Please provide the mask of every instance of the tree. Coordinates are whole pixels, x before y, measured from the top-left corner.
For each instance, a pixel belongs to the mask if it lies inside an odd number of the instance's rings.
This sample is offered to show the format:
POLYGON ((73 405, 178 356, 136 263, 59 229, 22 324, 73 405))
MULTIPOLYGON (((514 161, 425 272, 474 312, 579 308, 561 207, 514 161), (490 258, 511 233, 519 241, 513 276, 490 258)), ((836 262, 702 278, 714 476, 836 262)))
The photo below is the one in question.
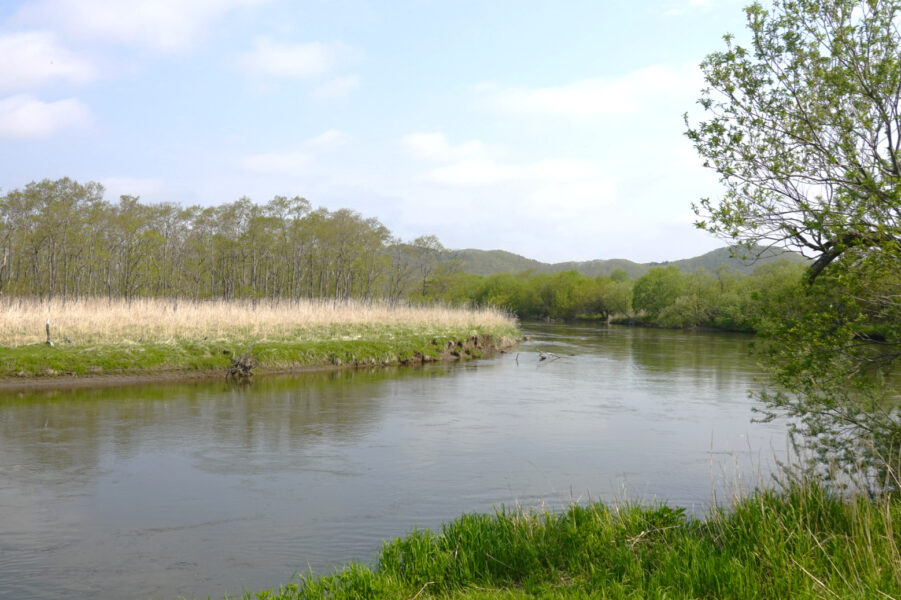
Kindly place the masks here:
POLYGON ((901 213, 901 122, 898 115, 901 98, 901 36, 894 22, 901 8, 899 0, 776 0, 772 13, 755 4, 746 9, 752 44, 750 50, 737 45, 726 35, 727 51, 710 54, 701 65, 708 85, 699 101, 709 118, 686 132, 705 162, 719 173, 727 193, 719 203, 704 198, 696 210, 703 218, 700 226, 740 242, 778 244, 807 253, 816 259, 809 273, 812 279, 848 249, 889 246, 897 251, 901 213))
POLYGON ((432 273, 438 266, 441 254, 446 250, 435 235, 431 235, 417 237, 410 243, 415 256, 416 271, 417 270, 421 284, 421 296, 424 298, 428 296, 428 286, 432 273))
POLYGON ((682 276, 682 293, 668 306, 661 311, 658 320, 661 325, 669 327, 694 327, 711 324, 719 302, 717 281, 706 269, 699 269, 691 274, 682 276))
POLYGON ((899 356, 901 309, 897 303, 901 262, 901 36, 897 24, 901 9, 901 0, 775 0, 770 11, 755 3, 746 10, 751 45, 746 49, 726 35, 726 50, 711 54, 701 63, 707 85, 699 100, 707 118, 692 126, 686 115, 687 133, 707 166, 716 170, 726 190, 722 200, 703 199, 696 208, 700 227, 739 243, 777 245, 800 251, 812 258, 800 306, 774 327, 773 363, 776 379, 786 392, 768 396, 769 407, 797 418, 794 427, 819 458, 836 460, 843 466, 876 473, 900 466, 901 414, 887 376, 899 356))
POLYGON ((686 277, 676 266, 670 265, 666 267, 655 267, 651 269, 636 281, 633 290, 632 304, 634 309, 644 311, 651 319, 655 318, 668 307, 672 305, 684 291, 686 286, 686 277))

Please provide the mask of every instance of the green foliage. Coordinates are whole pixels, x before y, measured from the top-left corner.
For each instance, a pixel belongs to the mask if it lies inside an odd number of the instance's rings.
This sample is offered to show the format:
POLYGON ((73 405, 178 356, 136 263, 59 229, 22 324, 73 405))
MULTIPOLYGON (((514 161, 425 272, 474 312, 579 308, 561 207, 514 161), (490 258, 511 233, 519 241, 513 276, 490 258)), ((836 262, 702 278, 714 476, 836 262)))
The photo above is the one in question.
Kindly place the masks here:
POLYGON ((246 198, 218 206, 182 208, 174 204, 144 204, 135 196, 122 196, 116 204, 103 200, 103 187, 96 183, 81 184, 67 178, 34 182, 0 197, 0 294, 70 299, 103 296, 110 298, 163 297, 202 299, 276 298, 281 299, 321 298, 350 299, 385 297, 395 302, 429 294, 429 286, 458 271, 456 264, 443 258, 443 249, 435 236, 424 236, 407 245, 390 239, 390 233, 379 221, 348 210, 313 210, 306 198, 277 196, 261 206, 246 198))
POLYGON ((768 418, 783 413, 791 417, 790 426, 797 442, 811 450, 811 464, 824 478, 836 475, 828 466, 837 464, 846 472, 862 472, 870 477, 869 489, 894 488, 898 483, 887 476, 887 472, 897 472, 901 463, 901 415, 896 368, 901 337, 901 261, 891 253, 866 253, 848 252, 795 298, 793 310, 784 312, 784 319, 773 324, 770 334, 769 359, 779 390, 765 395, 769 405, 768 418))
POLYGON ((381 366, 390 364, 438 360, 447 348, 458 345, 456 357, 465 360, 480 357, 480 349, 464 343, 478 335, 493 343, 502 344, 518 338, 518 331, 505 327, 482 327, 471 329, 418 326, 397 327, 337 324, 321 329, 285 330, 279 338, 263 338, 250 334, 211 339, 175 338, 167 342, 129 342, 47 345, 42 343, 14 347, 0 346, 0 380, 40 376, 136 374, 191 371, 222 372, 236 355, 251 355, 259 368, 274 370, 328 366, 381 366))
POLYGON ((381 598, 748 598, 897 597, 901 592, 901 530, 897 526, 901 510, 900 498, 842 500, 813 483, 791 485, 784 492, 762 491, 736 503, 730 510, 714 509, 704 522, 686 517, 684 509, 665 506, 612 508, 602 504, 574 505, 560 513, 499 509, 492 515, 467 514, 442 527, 440 534, 423 529, 384 544, 374 568, 355 563, 327 576, 304 576, 298 582, 277 590, 244 595, 246 599, 381 598))
POLYGON ((518 275, 506 273, 470 280, 468 300, 476 305, 491 305, 506 308, 521 318, 570 320, 578 318, 599 318, 605 320, 616 314, 625 315, 631 310, 631 282, 617 282, 605 277, 589 278, 571 270, 551 275, 547 274, 522 273, 518 275))
POLYGON ((703 200, 697 210, 704 218, 701 226, 739 241, 781 243, 813 253, 818 259, 813 268, 816 273, 849 248, 865 248, 898 238, 901 197, 898 188, 901 166, 898 143, 901 126, 898 119, 901 90, 901 55, 898 51, 901 38, 896 22, 901 6, 897 0, 776 0, 769 11, 756 2, 746 10, 752 45, 745 49, 726 36, 726 50, 710 54, 702 64, 707 85, 699 101, 709 118, 688 129, 688 135, 707 164, 719 173, 727 192, 721 201, 703 200))
POLYGON ((815 259, 807 271, 807 285, 794 291, 794 297, 777 300, 778 309, 760 324, 771 337, 771 363, 778 391, 765 396, 772 413, 789 414, 800 443, 808 447, 824 471, 831 460, 846 472, 864 469, 879 486, 880 474, 897 466, 901 452, 901 400, 892 373, 899 356, 898 274, 901 269, 901 31, 896 27, 901 13, 900 0, 776 0, 769 11, 756 2, 746 10, 752 45, 745 49, 726 36, 726 50, 708 55, 702 65, 707 85, 699 101, 707 118, 686 131, 707 166, 717 170, 727 191, 721 201, 704 200, 694 209, 702 218, 699 226, 737 242, 775 244, 804 251, 815 259))
POLYGON ((523 319, 550 319, 559 320, 592 319, 633 321, 633 312, 640 312, 642 323, 675 328, 708 327, 734 331, 772 330, 783 314, 791 313, 797 300, 804 267, 794 261, 765 262, 749 277, 722 265, 715 275, 703 270, 686 275, 674 266, 654 268, 635 282, 621 276, 589 278, 574 271, 550 274, 521 273, 517 275, 505 273, 482 277, 457 273, 447 291, 429 299, 453 303, 468 302, 472 304, 503 307, 523 319))
POLYGON ((674 266, 670 266, 665 268, 659 267, 654 268, 637 280, 633 289, 633 305, 635 309, 643 311, 653 318, 659 316, 664 309, 674 304, 677 298, 682 295, 686 287, 685 277, 679 269, 674 266))

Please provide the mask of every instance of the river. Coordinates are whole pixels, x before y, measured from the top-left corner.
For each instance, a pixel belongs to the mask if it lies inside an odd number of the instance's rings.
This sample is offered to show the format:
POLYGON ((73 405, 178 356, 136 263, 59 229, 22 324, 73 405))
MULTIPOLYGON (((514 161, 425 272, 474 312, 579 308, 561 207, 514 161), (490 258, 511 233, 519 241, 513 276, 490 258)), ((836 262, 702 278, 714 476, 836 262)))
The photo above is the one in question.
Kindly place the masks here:
POLYGON ((670 502, 702 515, 710 503, 767 479, 775 455, 786 454, 784 423, 754 423, 750 396, 758 373, 745 335, 579 325, 526 324, 523 331, 532 338, 513 352, 473 362, 371 370, 344 370, 262 378, 242 388, 222 381, 0 394, 0 598, 61 598, 128 599, 239 596, 245 590, 278 587, 300 572, 324 573, 352 559, 372 563, 383 540, 419 527, 435 527, 466 512, 483 512, 501 504, 556 509, 576 500, 670 502))

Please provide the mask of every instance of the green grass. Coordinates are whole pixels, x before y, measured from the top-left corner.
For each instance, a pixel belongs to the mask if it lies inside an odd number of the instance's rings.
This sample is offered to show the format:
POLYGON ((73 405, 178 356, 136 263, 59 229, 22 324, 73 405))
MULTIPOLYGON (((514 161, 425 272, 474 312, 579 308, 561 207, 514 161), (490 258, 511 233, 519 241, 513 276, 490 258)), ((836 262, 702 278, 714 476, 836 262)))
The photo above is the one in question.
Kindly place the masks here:
POLYGON ((13 347, 0 347, 0 378, 73 375, 140 374, 162 371, 225 371, 233 357, 248 354, 253 355, 259 368, 273 370, 334 365, 370 366, 440 359, 443 352, 448 357, 448 344, 452 344, 462 359, 481 357, 481 350, 466 341, 480 335, 480 344, 509 343, 518 337, 518 331, 511 327, 463 329, 387 326, 361 327, 344 327, 337 325, 307 332, 302 335, 277 338, 234 335, 225 339, 187 338, 177 337, 167 341, 76 344, 58 343, 54 345, 32 344, 13 347))
POLYGON ((384 544, 374 568, 353 563, 330 575, 301 577, 299 581, 275 590, 244 594, 245 599, 285 600, 290 599, 428 598, 483 599, 561 598, 661 599, 692 598, 901 598, 901 499, 895 497, 876 500, 839 498, 815 484, 794 485, 784 492, 760 491, 726 509, 716 509, 704 520, 687 518, 682 509, 664 506, 612 508, 602 504, 574 505, 562 514, 500 509, 494 515, 465 515, 443 527, 440 533, 420 530, 384 544))

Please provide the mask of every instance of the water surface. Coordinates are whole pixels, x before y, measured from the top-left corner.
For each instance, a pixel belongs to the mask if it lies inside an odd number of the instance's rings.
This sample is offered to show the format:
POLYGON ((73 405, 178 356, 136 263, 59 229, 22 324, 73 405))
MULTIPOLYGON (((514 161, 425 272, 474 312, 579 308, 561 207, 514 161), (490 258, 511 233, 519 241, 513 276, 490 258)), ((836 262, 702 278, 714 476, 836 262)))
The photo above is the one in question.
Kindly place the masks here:
POLYGON ((615 327, 531 324, 524 329, 533 339, 512 353, 476 362, 396 369, 352 370, 260 379, 247 388, 214 382, 0 395, 0 598, 90 597, 98 599, 216 597, 285 584, 296 572, 327 572, 350 559, 372 562, 382 541, 418 527, 436 527, 464 512, 487 511, 500 504, 555 508, 587 499, 665 501, 703 511, 713 498, 765 478, 775 453, 785 452, 784 425, 754 423, 749 393, 757 373, 746 336, 615 327), (559 356, 540 362, 538 350, 559 356))

